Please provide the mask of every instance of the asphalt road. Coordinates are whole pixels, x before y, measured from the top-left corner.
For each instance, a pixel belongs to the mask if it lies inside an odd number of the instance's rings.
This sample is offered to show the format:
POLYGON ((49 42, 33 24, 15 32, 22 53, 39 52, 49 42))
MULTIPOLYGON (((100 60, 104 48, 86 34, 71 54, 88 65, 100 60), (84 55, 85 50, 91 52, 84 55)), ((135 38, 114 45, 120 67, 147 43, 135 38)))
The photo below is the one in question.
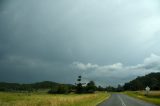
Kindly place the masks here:
POLYGON ((112 94, 112 95, 109 99, 98 105, 99 106, 156 106, 156 105, 149 103, 146 102, 138 99, 133 98, 123 94, 112 94))

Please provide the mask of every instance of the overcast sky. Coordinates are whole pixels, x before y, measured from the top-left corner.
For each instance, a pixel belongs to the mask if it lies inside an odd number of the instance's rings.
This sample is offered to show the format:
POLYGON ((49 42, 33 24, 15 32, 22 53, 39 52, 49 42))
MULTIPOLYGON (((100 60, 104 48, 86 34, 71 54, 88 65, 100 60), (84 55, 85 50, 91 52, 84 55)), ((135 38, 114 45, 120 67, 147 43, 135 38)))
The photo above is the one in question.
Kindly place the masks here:
POLYGON ((139 76, 141 76, 151 72, 160 72, 160 4, 160 0, 1 0, 0 3, 0 81, 17 82, 25 83, 48 80, 63 83, 74 83, 78 75, 82 75, 83 80, 94 80, 96 83, 105 85, 113 85, 122 84, 131 80, 139 76))

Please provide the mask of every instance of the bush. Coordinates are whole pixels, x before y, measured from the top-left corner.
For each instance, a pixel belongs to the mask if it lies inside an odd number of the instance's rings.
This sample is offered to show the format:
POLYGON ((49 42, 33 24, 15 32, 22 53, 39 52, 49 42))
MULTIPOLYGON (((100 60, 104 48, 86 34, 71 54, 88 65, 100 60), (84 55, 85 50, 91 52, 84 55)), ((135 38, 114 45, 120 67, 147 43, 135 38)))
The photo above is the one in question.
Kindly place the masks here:
POLYGON ((61 85, 56 87, 55 87, 48 91, 49 94, 66 94, 70 92, 69 88, 67 86, 61 85))

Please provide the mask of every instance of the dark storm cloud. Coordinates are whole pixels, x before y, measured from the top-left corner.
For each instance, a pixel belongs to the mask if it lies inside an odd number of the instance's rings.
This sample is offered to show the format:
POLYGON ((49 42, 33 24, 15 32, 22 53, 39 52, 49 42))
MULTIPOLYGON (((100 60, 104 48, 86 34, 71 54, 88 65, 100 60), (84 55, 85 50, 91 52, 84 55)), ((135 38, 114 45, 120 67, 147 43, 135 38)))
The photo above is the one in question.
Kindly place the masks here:
MULTIPOLYGON (((48 2, 44 4, 44 8, 43 9, 42 1, 37 3, 38 2, 30 1, 31 2, 25 1, 21 1, 14 3, 16 2, 11 1, 11 4, 8 4, 8 9, 6 5, 6 9, 4 13, 2 11, 1 15, 2 14, 1 20, 4 24, 1 24, 1 44, 2 42, 4 48, 8 47, 7 51, 5 51, 9 54, 22 55, 35 58, 39 58, 55 60, 62 59, 66 60, 67 57, 65 52, 69 49, 64 47, 68 45, 69 38, 65 37, 65 36, 69 35, 64 31, 67 29, 61 29, 57 28, 56 21, 54 15, 54 13, 50 15, 49 13, 45 13, 49 11, 43 11, 48 6, 48 2), (53 23, 49 22, 53 19, 53 23)), ((55 4, 54 3, 53 8, 55 4)))
POLYGON ((68 32, 67 28, 64 27, 58 28, 62 25, 56 25, 62 23, 55 21, 65 13, 65 11, 57 11, 59 10, 57 6, 58 2, 53 2, 50 4, 51 1, 44 2, 40 1, 38 3, 34 1, 10 1, 1 9, 0 22, 1 22, 0 27, 0 51, 1 65, 0 63, 1 69, 1 80, 6 81, 16 81, 21 82, 26 81, 24 82, 35 80, 58 80, 59 76, 65 76, 69 72, 75 74, 67 69, 67 65, 73 61, 72 49, 70 45, 71 40, 68 32), (56 16, 59 14, 61 16, 56 16))
MULTIPOLYGON (((0 3, 0 73, 0 81, 32 82, 43 80, 51 80, 55 81, 73 83, 77 76, 84 73, 79 69, 72 68, 73 63, 84 70, 93 70, 91 69, 101 70, 99 74, 96 75, 97 71, 91 72, 89 71, 85 76, 89 78, 104 82, 112 78, 117 79, 114 83, 121 83, 126 81, 132 76, 137 76, 137 74, 133 75, 129 72, 134 68, 138 69, 138 64, 143 62, 143 59, 147 57, 152 53, 160 55, 157 33, 159 32, 160 19, 158 1, 156 0, 141 1, 137 0, 133 1, 121 0, 94 0, 90 1, 84 0, 57 0, 59 1, 51 0, 10 0, 1 0, 0 3), (125 74, 118 79, 115 71, 119 69, 125 68, 125 72, 131 74, 125 74), (104 70, 108 70, 107 73, 111 73, 111 77, 106 78, 103 74, 104 70), (132 68, 126 69, 131 66, 133 66, 132 68)), ((141 65, 140 69, 143 69, 148 72, 160 70, 155 63, 145 65, 141 65)))

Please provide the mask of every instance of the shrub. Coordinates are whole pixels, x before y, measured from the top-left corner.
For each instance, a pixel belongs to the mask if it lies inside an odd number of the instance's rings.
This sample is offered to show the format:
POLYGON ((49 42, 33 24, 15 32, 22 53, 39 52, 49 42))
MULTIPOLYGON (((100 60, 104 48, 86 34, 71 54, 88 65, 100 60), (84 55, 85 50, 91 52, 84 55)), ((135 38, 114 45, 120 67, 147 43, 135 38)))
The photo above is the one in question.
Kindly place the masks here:
POLYGON ((66 94, 70 92, 69 88, 67 86, 61 85, 56 87, 55 87, 49 90, 48 93, 51 94, 66 94))

